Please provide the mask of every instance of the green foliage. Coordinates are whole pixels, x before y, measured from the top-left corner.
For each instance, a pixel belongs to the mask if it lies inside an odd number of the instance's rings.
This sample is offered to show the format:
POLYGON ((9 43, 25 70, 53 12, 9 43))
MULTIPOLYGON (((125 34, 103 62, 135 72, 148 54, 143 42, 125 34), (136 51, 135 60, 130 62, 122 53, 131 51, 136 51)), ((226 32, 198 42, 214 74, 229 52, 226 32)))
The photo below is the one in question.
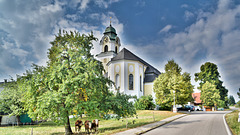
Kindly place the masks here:
POLYGON ((181 74, 181 68, 172 60, 165 65, 165 67, 166 73, 162 73, 159 77, 155 79, 153 89, 156 94, 156 103, 162 107, 160 108, 171 108, 174 103, 174 91, 175 93, 175 100, 176 104, 185 104, 188 102, 192 100, 193 85, 191 84, 190 79, 191 78, 189 73, 185 73, 181 74))
POLYGON ((165 66, 165 71, 167 74, 167 72, 171 74, 180 74, 182 70, 182 68, 172 59, 173 60, 169 60, 167 64, 165 66))
POLYGON ((137 99, 134 105, 137 110, 153 110, 155 108, 155 104, 153 102, 153 98, 150 94, 149 96, 142 96, 141 98, 137 99))
POLYGON ((218 89, 216 89, 216 85, 213 83, 211 83, 207 81, 205 84, 204 83, 201 89, 201 96, 200 98, 204 104, 204 105, 209 106, 217 106, 219 103, 220 97, 220 93, 218 89))
POLYGON ((130 116, 131 117, 135 115, 136 115, 136 108, 135 110, 132 100, 131 102, 129 101, 137 98, 134 96, 129 95, 117 92, 116 95, 110 96, 108 100, 107 100, 102 104, 105 104, 105 110, 106 112, 113 111, 114 114, 117 114, 116 118, 118 119, 128 117, 130 116))
POLYGON ((29 73, 32 78, 24 81, 24 87, 22 87, 22 91, 26 91, 24 98, 24 103, 29 115, 33 120, 40 119, 50 119, 59 124, 65 124, 66 135, 72 133, 69 120, 69 115, 79 115, 84 114, 95 117, 100 117, 100 114, 105 114, 111 111, 111 110, 116 113, 121 117, 130 116, 134 114, 134 107, 128 102, 129 96, 119 94, 115 95, 109 92, 108 88, 112 83, 109 79, 104 77, 103 74, 104 69, 101 62, 95 59, 90 52, 93 46, 91 42, 97 39, 91 34, 89 35, 81 34, 77 32, 73 32, 59 31, 59 33, 51 43, 52 47, 49 49, 48 56, 49 60, 47 66, 44 67, 33 65, 33 71, 29 73))
POLYGON ((238 97, 240 98, 240 89, 239 87, 239 92, 237 92, 238 97))
POLYGON ((236 108, 237 106, 239 109, 240 105, 240 101, 239 100, 236 104, 236 108))
POLYGON ((236 103, 234 98, 231 94, 229 97, 229 105, 233 106, 234 104, 235 106, 235 102, 236 103))
POLYGON ((198 73, 195 73, 195 81, 200 81, 200 85, 199 89, 201 89, 204 84, 208 81, 208 82, 213 83, 216 85, 216 89, 218 89, 220 93, 220 100, 224 101, 225 103, 225 108, 227 105, 228 101, 227 97, 228 93, 228 90, 223 86, 223 82, 219 79, 221 77, 219 71, 218 73, 218 68, 216 64, 208 62, 207 62, 203 65, 201 65, 200 70, 202 70, 198 73))
POLYGON ((20 92, 19 85, 21 84, 20 80, 18 81, 14 81, 16 80, 11 79, 11 82, 5 83, 3 87, 5 88, 0 92, 0 110, 11 115, 19 116, 27 112, 24 110, 24 106, 22 100, 22 96, 23 98, 24 92, 23 94, 21 90, 20 92))
POLYGON ((104 108, 102 102, 109 94, 108 88, 107 84, 111 82, 102 75, 103 67, 101 63, 95 59, 93 57, 90 52, 92 46, 92 41, 97 40, 92 34, 88 35, 81 35, 77 32, 69 32, 63 31, 63 33, 60 31, 53 42, 51 42, 52 46, 49 50, 48 57, 49 59, 47 67, 42 67, 35 65, 33 65, 34 70, 33 71, 31 80, 25 81, 26 87, 26 93, 24 97, 25 99, 25 105, 27 110, 30 117, 34 119, 46 119, 50 118, 57 123, 65 125, 66 133, 67 134, 72 132, 70 128, 69 121, 69 115, 80 115, 83 113, 93 116, 103 112, 102 108, 104 108))
POLYGON ((221 100, 219 100, 218 107, 221 108, 227 108, 225 106, 225 102, 221 100))
POLYGON ((238 116, 239 112, 238 110, 234 110, 233 112, 226 114, 226 120, 228 125, 231 130, 231 131, 233 134, 234 135, 239 135, 240 133, 240 125, 238 121, 239 114, 238 116))

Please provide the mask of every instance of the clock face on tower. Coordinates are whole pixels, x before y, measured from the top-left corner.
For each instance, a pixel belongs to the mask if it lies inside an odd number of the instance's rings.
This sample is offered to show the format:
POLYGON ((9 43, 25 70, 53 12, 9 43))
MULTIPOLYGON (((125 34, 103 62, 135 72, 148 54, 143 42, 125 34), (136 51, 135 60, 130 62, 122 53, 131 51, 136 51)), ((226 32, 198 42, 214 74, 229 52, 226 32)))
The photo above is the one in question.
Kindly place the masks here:
POLYGON ((108 38, 106 36, 104 39, 105 42, 108 42, 108 38))
POLYGON ((119 40, 120 39, 116 38, 116 43, 119 44, 119 40))

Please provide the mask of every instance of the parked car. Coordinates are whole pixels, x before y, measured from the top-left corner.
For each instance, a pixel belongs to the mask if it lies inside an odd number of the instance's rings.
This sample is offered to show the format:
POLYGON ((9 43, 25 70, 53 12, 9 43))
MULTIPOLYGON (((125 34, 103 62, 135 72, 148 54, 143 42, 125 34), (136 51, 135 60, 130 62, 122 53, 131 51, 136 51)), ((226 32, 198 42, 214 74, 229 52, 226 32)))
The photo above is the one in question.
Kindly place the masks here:
POLYGON ((190 111, 188 112, 194 111, 195 108, 193 107, 195 106, 185 105, 182 107, 178 107, 177 110, 180 111, 190 111))
POLYGON ((202 111, 202 108, 199 106, 194 106, 196 112, 197 111, 202 111))

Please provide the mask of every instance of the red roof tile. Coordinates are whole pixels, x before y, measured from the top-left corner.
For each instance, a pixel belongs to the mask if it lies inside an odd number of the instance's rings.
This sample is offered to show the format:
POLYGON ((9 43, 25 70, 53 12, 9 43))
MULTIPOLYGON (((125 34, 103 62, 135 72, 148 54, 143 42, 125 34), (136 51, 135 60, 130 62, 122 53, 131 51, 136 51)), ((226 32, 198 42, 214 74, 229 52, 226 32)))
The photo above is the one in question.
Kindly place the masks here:
POLYGON ((201 103, 200 97, 201 95, 201 93, 192 93, 192 96, 194 100, 194 103, 201 103))

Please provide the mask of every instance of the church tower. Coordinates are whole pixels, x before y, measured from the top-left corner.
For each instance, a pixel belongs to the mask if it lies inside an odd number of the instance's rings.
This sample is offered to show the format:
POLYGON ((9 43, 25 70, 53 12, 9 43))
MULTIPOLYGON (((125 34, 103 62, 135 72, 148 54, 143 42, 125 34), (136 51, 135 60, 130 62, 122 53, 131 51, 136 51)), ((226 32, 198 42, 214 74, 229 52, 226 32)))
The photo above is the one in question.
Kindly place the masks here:
POLYGON ((108 73, 108 69, 107 64, 111 59, 112 58, 116 56, 120 49, 120 45, 121 46, 119 37, 117 35, 115 28, 112 27, 111 22, 109 27, 108 25, 108 27, 104 30, 106 31, 102 34, 104 34, 100 41, 100 47, 101 51, 100 54, 96 55, 96 56, 103 64, 104 68, 106 72, 107 73, 108 73))

